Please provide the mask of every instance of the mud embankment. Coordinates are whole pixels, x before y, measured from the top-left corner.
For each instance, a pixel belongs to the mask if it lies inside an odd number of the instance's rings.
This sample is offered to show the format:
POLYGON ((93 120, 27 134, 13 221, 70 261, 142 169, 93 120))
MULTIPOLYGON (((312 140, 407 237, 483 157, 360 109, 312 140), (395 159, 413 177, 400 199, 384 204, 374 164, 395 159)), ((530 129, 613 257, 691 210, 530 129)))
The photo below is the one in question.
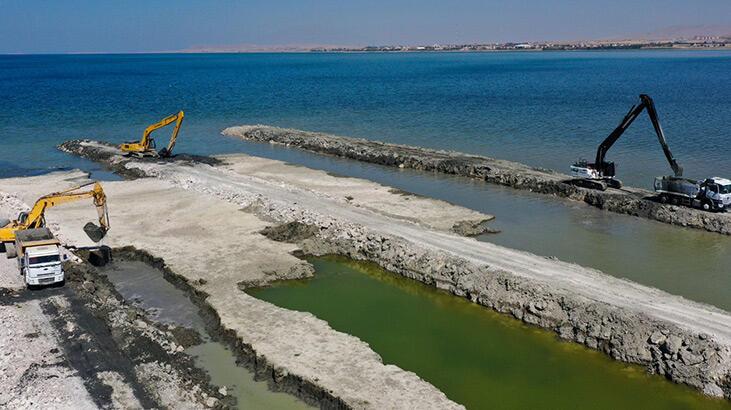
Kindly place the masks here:
POLYGON ((618 360, 643 365, 651 372, 661 374, 674 382, 687 384, 713 396, 731 398, 731 322, 728 313, 624 280, 613 278, 596 271, 489 244, 423 229, 410 223, 383 219, 374 213, 355 212, 346 204, 336 203, 306 192, 291 192, 274 184, 268 185, 207 167, 180 168, 160 167, 128 163, 129 167, 139 169, 172 183, 183 189, 214 196, 237 205, 261 219, 288 224, 281 228, 271 228, 265 232, 272 239, 296 242, 304 253, 315 255, 334 254, 375 262, 385 269, 453 293, 487 307, 510 314, 524 322, 552 330, 562 337, 601 351, 618 360))
POLYGON ((186 154, 176 154, 171 157, 165 158, 159 158, 147 157, 143 158, 127 156, 122 156, 118 147, 110 143, 85 139, 65 142, 58 146, 58 149, 64 152, 99 162, 106 166, 110 170, 127 179, 133 179, 145 177, 145 173, 138 169, 134 168, 128 168, 124 165, 131 160, 164 163, 177 163, 183 165, 197 163, 201 163, 211 165, 217 165, 222 163, 214 157, 186 154))
POLYGON ((455 152, 443 151, 319 133, 265 126, 239 126, 225 129, 223 135, 259 142, 280 144, 316 153, 331 155, 381 165, 442 173, 481 179, 487 182, 538 193, 582 201, 592 206, 612 212, 640 217, 665 223, 731 235, 731 216, 727 213, 711 213, 686 207, 663 204, 656 201, 652 191, 629 187, 620 190, 614 189, 600 191, 583 188, 570 184, 571 177, 552 170, 533 167, 514 162, 455 152))

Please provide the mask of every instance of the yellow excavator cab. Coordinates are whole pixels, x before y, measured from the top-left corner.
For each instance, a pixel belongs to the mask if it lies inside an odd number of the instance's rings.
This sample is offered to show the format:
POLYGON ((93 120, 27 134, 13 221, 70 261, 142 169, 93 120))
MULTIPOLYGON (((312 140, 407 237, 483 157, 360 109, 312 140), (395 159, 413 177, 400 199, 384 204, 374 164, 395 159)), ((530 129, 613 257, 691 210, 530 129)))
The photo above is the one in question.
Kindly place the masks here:
POLYGON ((135 155, 141 157, 167 157, 171 156, 174 147, 177 139, 184 116, 184 112, 181 111, 176 114, 171 115, 163 119, 157 123, 151 125, 146 128, 140 141, 133 141, 124 143, 120 145, 120 149, 124 155, 135 155), (162 148, 159 152, 155 150, 156 146, 154 139, 151 135, 156 130, 164 127, 173 123, 175 121, 175 126, 170 140, 167 147, 162 148))

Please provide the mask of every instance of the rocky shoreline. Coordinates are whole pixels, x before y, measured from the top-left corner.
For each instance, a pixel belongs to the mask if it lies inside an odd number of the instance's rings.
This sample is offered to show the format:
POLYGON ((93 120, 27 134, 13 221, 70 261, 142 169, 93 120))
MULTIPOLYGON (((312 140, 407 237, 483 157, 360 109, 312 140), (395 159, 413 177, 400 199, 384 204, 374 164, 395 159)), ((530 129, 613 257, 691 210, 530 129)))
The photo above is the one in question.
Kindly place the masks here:
POLYGON ((331 155, 386 166, 442 173, 480 179, 492 183, 532 192, 580 201, 597 208, 617 213, 635 216, 679 226, 694 228, 731 236, 731 213, 712 213, 687 207, 663 204, 655 200, 654 192, 642 189, 629 187, 604 191, 593 190, 572 185, 570 176, 551 170, 534 167, 514 162, 456 152, 436 150, 312 132, 259 125, 230 127, 222 131, 223 135, 257 142, 279 144, 321 154, 331 155))
POLYGON ((411 244, 395 237, 350 232, 344 233, 326 229, 320 231, 318 235, 298 242, 305 255, 319 256, 333 254, 374 262, 386 270, 450 292, 478 304, 512 316, 526 323, 554 331, 560 338, 578 343, 602 352, 617 360, 644 366, 649 373, 659 374, 676 383, 687 384, 712 396, 731 398, 731 348, 728 344, 718 343, 708 335, 691 332, 642 314, 574 295, 569 291, 534 282, 508 273, 473 264, 460 258, 416 248, 411 244))

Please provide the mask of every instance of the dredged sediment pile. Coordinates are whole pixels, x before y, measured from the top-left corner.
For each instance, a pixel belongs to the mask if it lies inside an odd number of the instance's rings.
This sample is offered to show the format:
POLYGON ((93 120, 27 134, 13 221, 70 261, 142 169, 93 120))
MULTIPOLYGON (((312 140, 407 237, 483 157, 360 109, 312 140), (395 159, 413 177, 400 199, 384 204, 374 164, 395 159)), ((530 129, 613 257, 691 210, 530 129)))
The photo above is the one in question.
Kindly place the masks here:
MULTIPOLYGON (((601 351, 618 360, 645 365, 649 371, 661 374, 674 381, 690 385, 710 395, 731 397, 731 318, 727 312, 579 266, 419 227, 414 224, 390 220, 342 202, 331 202, 311 191, 283 186, 281 181, 266 181, 237 172, 233 157, 226 158, 221 165, 211 166, 191 163, 187 166, 121 158, 101 143, 75 141, 63 145, 63 150, 168 181, 184 189, 215 196, 243 207, 264 219, 286 224, 305 224, 314 228, 294 230, 314 233, 306 238, 299 237, 295 240, 305 252, 313 254, 335 253, 376 262, 386 269, 443 289, 499 311, 511 314, 520 320, 552 330, 562 337, 601 351)), ((279 233, 279 239, 287 239, 286 232, 279 233)))
POLYGON ((612 212, 640 217, 665 223, 731 235, 731 215, 727 213, 712 213, 687 207, 665 204, 656 201, 654 192, 634 187, 601 191, 584 188, 571 184, 572 177, 552 170, 530 166, 515 162, 457 152, 437 150, 313 132, 260 125, 230 127, 222 131, 223 135, 264 143, 275 143, 316 153, 331 155, 381 165, 435 172, 481 179, 487 182, 538 193, 582 201, 592 206, 612 212))

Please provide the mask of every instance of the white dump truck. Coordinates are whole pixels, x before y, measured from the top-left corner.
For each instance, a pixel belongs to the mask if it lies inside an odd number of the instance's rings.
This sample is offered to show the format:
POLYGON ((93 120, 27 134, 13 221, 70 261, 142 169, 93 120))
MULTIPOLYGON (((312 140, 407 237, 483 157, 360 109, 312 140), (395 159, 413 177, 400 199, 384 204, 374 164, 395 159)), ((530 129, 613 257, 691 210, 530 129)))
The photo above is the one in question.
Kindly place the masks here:
POLYGON ((41 285, 62 284, 65 279, 62 263, 65 259, 62 255, 60 242, 51 232, 48 228, 39 228, 15 231, 15 250, 17 254, 17 261, 20 273, 24 277, 26 285, 30 287, 41 285))
POLYGON ((690 179, 670 176, 655 177, 654 186, 655 192, 659 194, 660 202, 667 203, 680 204, 699 208, 709 211, 725 211, 731 204, 731 180, 723 178, 716 177, 698 181, 690 179))

